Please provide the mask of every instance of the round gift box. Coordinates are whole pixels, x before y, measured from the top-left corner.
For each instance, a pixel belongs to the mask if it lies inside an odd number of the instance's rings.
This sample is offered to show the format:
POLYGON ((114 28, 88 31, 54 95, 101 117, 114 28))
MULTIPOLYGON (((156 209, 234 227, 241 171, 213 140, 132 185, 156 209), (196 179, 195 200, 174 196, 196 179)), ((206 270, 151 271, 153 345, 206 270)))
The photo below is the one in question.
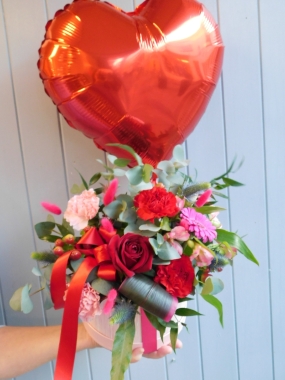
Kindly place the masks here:
MULTIPOLYGON (((119 326, 118 324, 111 325, 109 321, 109 317, 102 313, 101 315, 97 315, 91 320, 87 322, 83 322, 87 331, 98 344, 107 349, 112 350, 114 337, 117 330, 119 326)), ((134 339, 133 348, 143 347, 142 338, 141 319, 141 315, 138 313, 135 318, 135 335, 134 339)), ((163 339, 163 343, 161 339, 160 334, 157 330, 156 332, 157 336, 157 350, 162 346, 170 343, 170 328, 166 328, 166 330, 163 339)), ((184 323, 186 318, 184 317, 174 315, 171 320, 178 322, 178 333, 182 330, 182 323, 184 323)), ((187 302, 183 302, 179 304, 179 308, 187 308, 187 302)))

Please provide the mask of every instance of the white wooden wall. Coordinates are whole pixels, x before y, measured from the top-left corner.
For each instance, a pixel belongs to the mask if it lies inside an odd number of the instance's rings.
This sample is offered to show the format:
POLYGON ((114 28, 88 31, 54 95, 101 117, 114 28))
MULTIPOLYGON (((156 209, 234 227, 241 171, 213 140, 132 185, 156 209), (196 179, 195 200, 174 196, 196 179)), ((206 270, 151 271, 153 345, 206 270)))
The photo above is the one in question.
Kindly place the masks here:
MULTIPOLYGON (((192 173, 197 169, 201 180, 208 180, 224 171, 235 155, 240 159, 245 158, 245 163, 235 176, 246 187, 230 190, 230 201, 224 203, 228 210, 222 217, 224 226, 243 235, 260 262, 260 268, 240 257, 236 257, 234 267, 225 269, 221 276, 227 286, 220 297, 224 306, 224 330, 220 327, 215 310, 201 302, 197 306, 205 316, 188 320, 190 334, 181 333, 184 348, 175 355, 156 361, 143 359, 140 363, 132 365, 126 376, 126 380, 246 380, 285 380, 285 331, 284 230, 283 220, 285 213, 284 196, 285 176, 285 49, 284 45, 285 25, 285 0, 205 0, 204 3, 219 23, 226 49, 222 77, 206 112, 194 133, 187 139, 186 146, 192 173)), ((59 117, 53 104, 45 94, 37 70, 38 49, 43 38, 45 24, 67 0, 0 0, 0 9, 0 243, 0 323, 11 325, 43 325, 60 323, 62 313, 53 311, 44 312, 41 297, 34 297, 35 308, 31 315, 25 316, 10 310, 8 302, 14 290, 28 281, 38 287, 35 276, 30 273, 34 263, 29 259, 30 251, 46 247, 34 237, 33 225, 45 219, 46 213, 40 208, 40 201, 46 200, 59 204, 64 210, 68 196, 68 189, 78 181, 77 169, 88 178, 99 169, 96 158, 104 159, 104 154, 80 133, 72 129, 59 117)), ((74 374, 74 380, 109 380, 110 353, 102 349, 78 353, 74 374)), ((51 363, 18 378, 28 380, 51 380, 53 371, 51 363)), ((133 0, 117 0, 116 4, 128 12, 134 8, 133 0)))

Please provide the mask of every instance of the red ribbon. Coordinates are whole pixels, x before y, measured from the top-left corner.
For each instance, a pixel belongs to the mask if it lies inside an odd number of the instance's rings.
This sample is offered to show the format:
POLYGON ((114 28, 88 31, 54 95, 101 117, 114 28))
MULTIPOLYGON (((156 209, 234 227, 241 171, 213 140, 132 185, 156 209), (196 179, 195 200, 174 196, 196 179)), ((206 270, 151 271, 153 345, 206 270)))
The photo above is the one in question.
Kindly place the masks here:
POLYGON ((82 263, 72 279, 67 293, 63 316, 61 332, 58 352, 54 378, 54 380, 70 380, 72 377, 76 347, 78 327, 78 311, 82 290, 88 276, 97 264, 96 260, 91 257, 87 257, 82 263))
POLYGON ((98 266, 97 276, 109 281, 114 281, 116 277, 116 270, 111 261, 108 250, 96 228, 91 228, 80 240, 76 246, 83 254, 87 255, 72 278, 67 293, 65 303, 64 298, 66 290, 66 270, 69 258, 72 251, 67 252, 60 256, 54 264, 51 276, 50 290, 55 309, 64 308, 61 332, 54 379, 57 380, 71 380, 76 349, 77 334, 78 328, 78 313, 82 290, 91 271, 98 266))

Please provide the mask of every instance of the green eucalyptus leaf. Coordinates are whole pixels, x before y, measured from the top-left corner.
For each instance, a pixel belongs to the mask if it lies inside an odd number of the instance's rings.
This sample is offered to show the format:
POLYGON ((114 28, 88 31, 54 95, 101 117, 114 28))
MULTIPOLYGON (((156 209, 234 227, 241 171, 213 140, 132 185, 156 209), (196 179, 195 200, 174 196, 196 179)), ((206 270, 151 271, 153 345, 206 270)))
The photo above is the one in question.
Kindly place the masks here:
POLYGON ((107 281, 98 277, 96 279, 92 281, 91 285, 93 289, 97 291, 97 292, 106 296, 107 296, 110 290, 114 288, 117 288, 117 284, 113 282, 109 281, 107 281))
POLYGON ((33 267, 32 269, 32 273, 37 276, 40 277, 42 276, 42 274, 40 270, 36 267, 33 267))
POLYGON ((219 319, 220 323, 222 326, 223 328, 223 308, 222 304, 217 298, 212 295, 202 295, 202 298, 213 306, 217 309, 219 315, 219 319))
POLYGON ((132 348, 135 332, 135 325, 133 319, 125 322, 121 324, 116 332, 113 344, 112 357, 111 380, 124 380, 124 374, 128 367, 130 363, 132 352, 132 348))
POLYGON ((183 147, 180 143, 179 145, 176 145, 173 150, 173 158, 179 162, 180 161, 181 161, 185 160, 185 156, 183 147))
POLYGON ((118 168, 115 168, 113 171, 113 173, 114 175, 119 177, 120 176, 124 176, 126 173, 126 171, 118 168))
POLYGON ((96 183, 101 177, 101 173, 99 172, 95 174, 91 177, 91 178, 89 182, 89 186, 90 186, 96 183))
POLYGON ((139 226, 139 230, 143 231, 146 230, 158 232, 160 230, 160 226, 157 226, 151 223, 146 223, 144 224, 143 224, 139 226))
POLYGON ((70 265, 74 272, 76 272, 77 271, 84 260, 84 258, 80 258, 80 259, 73 261, 74 260, 70 260, 70 265))
POLYGON ((115 156, 110 154, 107 154, 107 158, 111 163, 112 164, 114 165, 116 160, 119 159, 115 156))
POLYGON ((171 320, 168 322, 167 322, 160 318, 158 318, 159 323, 166 327, 173 328, 178 328, 178 322, 176 322, 172 320, 171 320))
POLYGON ((44 305, 44 309, 47 310, 48 310, 54 307, 54 305, 52 301, 50 291, 48 287, 45 287, 44 292, 45 296, 44 305))
POLYGON ((153 259, 152 264, 155 265, 169 265, 170 263, 170 261, 168 260, 163 260, 161 259, 157 256, 156 255, 153 259))
POLYGON ((116 159, 114 162, 115 165, 119 167, 125 167, 132 161, 129 159, 119 158, 121 159, 116 159))
POLYGON ((158 163, 157 168, 161 170, 169 175, 169 174, 173 174, 177 171, 176 170, 172 162, 170 161, 162 161, 158 163))
POLYGON ((55 223, 51 222, 42 222, 35 225, 35 230, 39 239, 46 240, 47 240, 46 237, 51 235, 55 227, 55 223))
POLYGON ((188 316, 186 317, 194 316, 198 316, 202 315, 202 314, 194 310, 187 308, 178 308, 175 313, 176 315, 181 316, 188 316))
POLYGON ((50 222, 55 223, 55 219, 53 215, 52 214, 48 214, 47 217, 46 221, 50 222))
POLYGON ((180 256, 176 249, 171 246, 168 242, 164 241, 164 242, 157 250, 157 252, 156 252, 160 259, 165 260, 170 260, 179 259, 180 257, 180 256))
POLYGON ((249 260, 253 262, 258 265, 259 265, 259 263, 251 251, 247 246, 243 240, 236 234, 222 229, 217 229, 217 236, 216 240, 221 243, 225 242, 229 244, 231 246, 235 248, 240 252, 249 260))
POLYGON ((120 212, 119 219, 120 221, 128 223, 135 223, 136 219, 137 219, 137 215, 135 210, 133 209, 125 209, 121 214, 120 212))
POLYGON ((15 311, 21 311, 21 307, 22 289, 25 287, 20 287, 22 288, 17 289, 13 294, 9 302, 10 307, 15 311))
POLYGON ((89 189, 88 185, 86 181, 78 170, 76 169, 81 179, 85 189, 88 190, 89 189))
POLYGON ((132 148, 127 145, 116 143, 109 143, 108 146, 115 146, 124 150, 125 150, 131 154, 136 160, 138 164, 139 165, 143 165, 142 159, 141 158, 132 148))
POLYGON ((115 200, 103 208, 103 212, 110 218, 113 219, 117 219, 121 213, 122 212, 125 210, 123 202, 116 200, 115 200))
POLYGON ((127 202, 126 203, 128 208, 134 207, 133 206, 133 199, 130 195, 126 194, 120 194, 116 199, 116 200, 121 201, 127 202))
POLYGON ((50 282, 52 270, 53 268, 53 264, 49 264, 44 268, 43 273, 43 275, 45 279, 49 282, 50 282))
POLYGON ((114 176, 113 171, 111 172, 103 172, 101 173, 104 179, 108 181, 110 181, 114 179, 114 176))
POLYGON ((142 178, 143 176, 143 181, 147 183, 151 181, 150 180, 152 176, 152 174, 153 166, 149 164, 145 164, 143 167, 142 178))
POLYGON ((143 168, 139 166, 137 166, 130 169, 126 172, 126 175, 131 185, 136 186, 140 184, 142 182, 143 178, 143 168))
POLYGON ((208 277, 205 282, 205 283, 201 292, 201 295, 206 295, 208 294, 215 295, 219 293, 224 289, 224 285, 223 283, 220 279, 213 277, 208 277))
POLYGON ((159 246, 163 245, 165 241, 162 235, 158 233, 157 232, 157 237, 156 235, 157 241, 159 246))
POLYGON ((157 235, 155 231, 144 230, 146 231, 140 230, 139 229, 139 225, 131 223, 124 229, 124 234, 129 233, 129 232, 132 233, 143 236, 150 237, 157 235))
POLYGON ((22 288, 21 301, 21 310, 24 314, 28 314, 29 313, 33 310, 33 304, 30 298, 30 295, 29 295, 31 287, 33 286, 27 284, 22 288))

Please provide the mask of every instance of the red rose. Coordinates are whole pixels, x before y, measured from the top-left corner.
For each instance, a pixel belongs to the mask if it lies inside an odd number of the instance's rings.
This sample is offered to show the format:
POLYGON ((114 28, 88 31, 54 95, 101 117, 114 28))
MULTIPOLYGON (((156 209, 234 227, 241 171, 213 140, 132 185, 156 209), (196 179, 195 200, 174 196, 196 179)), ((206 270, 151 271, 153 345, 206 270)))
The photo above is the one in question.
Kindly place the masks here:
POLYGON ((174 194, 165 190, 164 188, 159 187, 155 187, 149 190, 144 190, 134 197, 134 205, 138 208, 137 213, 140 218, 144 220, 151 220, 162 217, 167 216, 171 217, 176 215, 179 211, 176 204, 176 198, 174 194))
POLYGON ((181 298, 185 297, 191 293, 193 288, 193 284, 195 276, 195 272, 189 257, 183 254, 180 259, 172 260, 169 265, 159 265, 156 276, 154 279, 154 281, 165 286, 167 292, 174 296, 181 298))
POLYGON ((132 277, 136 273, 140 273, 148 271, 152 268, 152 262, 154 253, 152 248, 147 238, 142 236, 130 233, 128 233, 120 238, 117 234, 111 239, 108 246, 108 250, 112 261, 116 269, 125 273, 128 277, 132 277))

